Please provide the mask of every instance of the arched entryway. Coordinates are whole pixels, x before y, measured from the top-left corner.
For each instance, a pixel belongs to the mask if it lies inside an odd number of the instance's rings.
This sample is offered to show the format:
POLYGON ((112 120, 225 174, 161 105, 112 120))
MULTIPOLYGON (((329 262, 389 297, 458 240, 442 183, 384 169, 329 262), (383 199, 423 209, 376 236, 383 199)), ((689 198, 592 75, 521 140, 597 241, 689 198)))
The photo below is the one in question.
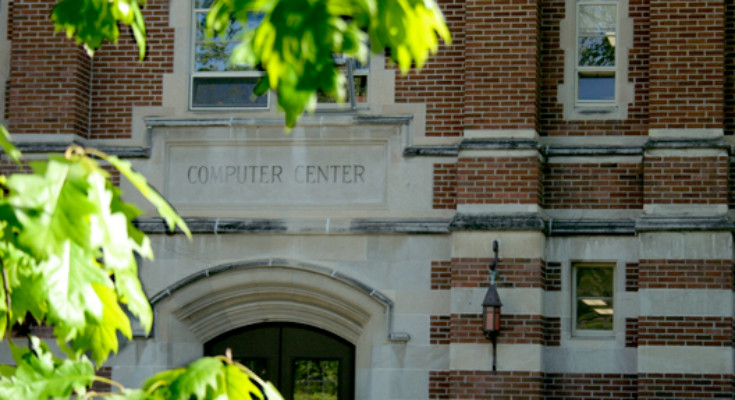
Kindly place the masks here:
POLYGON ((354 345, 326 331, 301 324, 283 323, 263 323, 232 331, 217 337, 205 343, 205 354, 210 355, 222 354, 230 347, 234 359, 249 367, 262 378, 273 382, 287 400, 310 400, 314 399, 335 400, 350 400, 354 398, 355 352, 354 345))

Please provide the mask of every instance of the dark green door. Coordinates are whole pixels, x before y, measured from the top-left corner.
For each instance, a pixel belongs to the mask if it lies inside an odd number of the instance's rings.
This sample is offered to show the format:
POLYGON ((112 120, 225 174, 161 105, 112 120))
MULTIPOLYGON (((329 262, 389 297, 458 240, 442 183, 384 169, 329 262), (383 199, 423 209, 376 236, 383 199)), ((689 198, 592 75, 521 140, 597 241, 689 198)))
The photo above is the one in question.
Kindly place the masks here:
POLYGON ((325 331, 303 325, 275 323, 256 325, 225 334, 210 341, 205 344, 205 354, 210 355, 223 354, 228 347, 232 350, 233 358, 247 366, 262 378, 273 382, 287 400, 350 400, 354 398, 354 346, 340 338, 325 331))

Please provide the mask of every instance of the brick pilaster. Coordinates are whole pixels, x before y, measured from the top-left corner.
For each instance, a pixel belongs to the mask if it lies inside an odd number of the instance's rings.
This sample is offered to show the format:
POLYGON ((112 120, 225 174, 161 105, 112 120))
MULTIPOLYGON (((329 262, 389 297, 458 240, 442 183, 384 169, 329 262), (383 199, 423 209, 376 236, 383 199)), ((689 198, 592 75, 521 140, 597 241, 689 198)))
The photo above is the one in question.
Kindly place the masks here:
POLYGON ((538 0, 500 1, 468 0, 467 5, 466 28, 465 109, 465 129, 526 129, 537 130, 538 126, 537 76, 539 33, 539 11, 538 0))
POLYGON ((90 73, 91 63, 85 51, 72 40, 67 39, 63 32, 54 33, 54 24, 48 19, 54 3, 43 0, 15 0, 13 3, 10 83, 7 108, 9 130, 16 134, 36 133, 51 134, 76 134, 82 136, 87 136, 89 120, 90 73))
POLYGON ((723 129, 724 44, 724 0, 703 0, 679 2, 664 0, 650 0, 650 129, 723 129))

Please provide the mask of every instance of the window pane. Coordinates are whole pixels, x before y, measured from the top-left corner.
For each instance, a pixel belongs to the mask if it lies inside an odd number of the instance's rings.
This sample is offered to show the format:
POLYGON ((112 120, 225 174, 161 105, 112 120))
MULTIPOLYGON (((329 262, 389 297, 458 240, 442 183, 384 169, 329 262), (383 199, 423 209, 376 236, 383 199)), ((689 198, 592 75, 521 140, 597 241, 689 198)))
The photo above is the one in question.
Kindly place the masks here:
POLYGON ((252 98, 253 90, 259 78, 255 77, 196 77, 193 81, 192 106, 197 107, 267 107, 267 94, 256 98, 252 98))
POLYGON ((577 297, 613 297, 613 268, 607 267, 577 267, 577 297))
POLYGON ((612 329, 614 312, 613 305, 613 278, 614 268, 610 267, 587 267, 581 266, 576 268, 576 328, 583 330, 608 330, 612 329))
POLYGON ((294 393, 293 400, 337 400, 338 396, 339 376, 339 361, 334 360, 330 361, 312 359, 310 360, 296 360, 294 363, 294 393))
POLYGON ((195 50, 195 70, 198 72, 235 71, 253 71, 257 70, 247 65, 230 65, 229 60, 230 54, 239 43, 223 43, 209 42, 196 45, 195 50))
POLYGON ((579 47, 578 56, 578 66, 615 66, 615 47, 611 44, 611 40, 614 40, 614 36, 612 39, 605 36, 598 36, 594 37, 580 37, 578 43, 579 47))
POLYGON ((579 36, 600 36, 616 32, 616 5, 579 5, 579 36))
POLYGON ((611 300, 602 300, 609 304, 609 306, 591 306, 580 300, 577 301, 577 330, 611 330, 613 327, 613 314, 612 301, 611 300))
POLYGON ((587 76, 580 74, 578 78, 578 96, 579 100, 604 101, 613 101, 615 98, 615 76, 587 76))

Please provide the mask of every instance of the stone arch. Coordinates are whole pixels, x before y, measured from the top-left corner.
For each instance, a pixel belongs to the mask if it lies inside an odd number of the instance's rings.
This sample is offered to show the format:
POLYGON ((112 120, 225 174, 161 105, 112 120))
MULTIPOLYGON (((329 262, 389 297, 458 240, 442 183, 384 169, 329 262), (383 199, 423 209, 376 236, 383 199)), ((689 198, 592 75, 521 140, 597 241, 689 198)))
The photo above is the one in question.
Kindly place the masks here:
POLYGON ((391 300, 376 290, 337 271, 317 265, 282 259, 263 259, 215 266, 182 279, 152 297, 151 303, 156 311, 156 336, 166 341, 171 334, 167 328, 164 316, 170 315, 180 322, 198 342, 203 343, 229 331, 246 326, 266 322, 293 322, 311 326, 331 332, 354 344, 364 339, 366 331, 377 333, 381 331, 386 332, 390 341, 406 341, 411 338, 405 333, 391 332, 393 304, 391 300))

